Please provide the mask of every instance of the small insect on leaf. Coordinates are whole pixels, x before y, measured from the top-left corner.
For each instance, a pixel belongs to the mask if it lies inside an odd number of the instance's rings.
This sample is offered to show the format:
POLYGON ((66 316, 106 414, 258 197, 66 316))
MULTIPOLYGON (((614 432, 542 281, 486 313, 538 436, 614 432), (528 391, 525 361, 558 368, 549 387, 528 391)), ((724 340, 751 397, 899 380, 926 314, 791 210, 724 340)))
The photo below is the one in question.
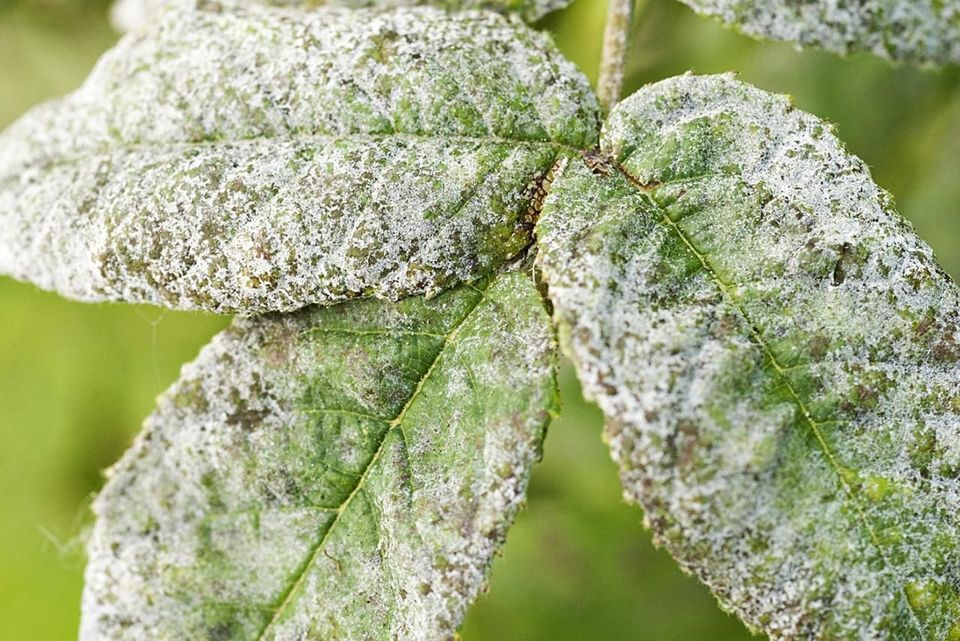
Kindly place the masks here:
POLYGON ((484 586, 487 570, 521 502, 556 399, 554 339, 536 284, 525 275, 515 271, 426 300, 418 296, 397 303, 369 300, 238 321, 209 345, 160 401, 134 446, 110 472, 109 481, 95 503, 97 520, 90 543, 80 640, 85 641, 187 639, 194 641, 452 639, 466 609, 484 586))
POLYGON ((83 88, 66 98, 34 109, 0 137, 0 271, 80 300, 144 302, 176 308, 254 314, 371 296, 393 299, 416 294, 433 294, 492 272, 531 243, 529 210, 537 195, 536 178, 546 176, 558 158, 595 144, 599 130, 597 101, 585 78, 542 36, 516 20, 491 12, 449 13, 437 9, 355 10, 328 8, 305 11, 221 2, 203 2, 166 10, 143 34, 131 34, 103 58, 83 88))
POLYGON ((791 42, 803 47, 817 47, 841 54, 867 51, 891 60, 938 65, 960 62, 960 0, 681 0, 699 13, 719 18, 725 24, 752 36, 791 42))
POLYGON ((604 175, 573 159, 555 180, 538 225, 541 266, 560 326, 561 343, 574 360, 586 393, 598 402, 607 417, 607 434, 627 495, 642 505, 658 541, 714 591, 722 605, 774 640, 952 640, 960 636, 960 290, 896 211, 888 194, 875 185, 865 164, 849 154, 824 122, 793 107, 787 98, 770 94, 726 76, 682 76, 647 87, 615 108, 602 134, 601 152, 617 170, 604 175))

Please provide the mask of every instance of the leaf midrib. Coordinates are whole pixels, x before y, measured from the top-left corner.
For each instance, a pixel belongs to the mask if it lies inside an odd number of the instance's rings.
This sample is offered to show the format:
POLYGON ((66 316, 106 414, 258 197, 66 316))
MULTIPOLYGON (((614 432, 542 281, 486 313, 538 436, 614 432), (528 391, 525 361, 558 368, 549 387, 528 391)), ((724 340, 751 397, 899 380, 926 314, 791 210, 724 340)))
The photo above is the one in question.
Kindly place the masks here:
POLYGON ((425 385, 441 362, 442 357, 457 338, 461 330, 479 307, 486 301, 486 295, 496 277, 489 279, 482 288, 473 288, 480 294, 475 303, 469 307, 460 320, 445 334, 444 341, 428 368, 420 378, 414 390, 405 404, 394 418, 388 421, 388 427, 380 439, 376 450, 348 496, 336 509, 336 515, 333 520, 310 550, 305 561, 282 596, 271 617, 257 635, 256 640, 263 641, 282 616, 295 600, 296 596, 310 571, 323 551, 325 544, 354 499, 361 491, 370 473, 374 468, 384 452, 390 434, 396 431, 402 432, 402 425, 407 413, 420 395, 425 385))
MULTIPOLYGON (((801 413, 833 471, 839 480, 849 501, 854 507, 861 525, 867 532, 872 543, 887 567, 894 567, 890 561, 885 549, 864 508, 842 471, 839 461, 827 442, 818 422, 814 418, 786 373, 787 369, 777 359, 745 308, 740 302, 710 263, 706 253, 700 250, 680 227, 653 198, 649 198, 649 193, 661 185, 650 186, 631 174, 622 163, 612 158, 612 163, 631 185, 647 196, 660 215, 660 223, 672 231, 695 257, 723 296, 738 312, 746 323, 750 340, 761 349, 801 413)), ((914 608, 903 587, 904 582, 901 576, 899 591, 907 605, 912 621, 920 639, 925 638, 925 631, 914 608)), ((684 179, 678 179, 670 182, 679 183, 684 179)))
POLYGON ((550 140, 534 140, 493 136, 477 136, 395 133, 358 133, 340 135, 328 134, 317 134, 283 137, 262 136, 245 138, 165 142, 125 142, 109 143, 78 150, 75 154, 46 161, 42 158, 33 160, 18 167, 15 172, 0 177, 0 184, 18 180, 21 173, 28 168, 39 168, 45 171, 81 163, 94 158, 140 151, 152 151, 166 154, 197 149, 214 149, 220 147, 252 147, 273 142, 278 145, 315 143, 328 145, 340 142, 374 143, 392 140, 414 142, 442 142, 454 145, 499 145, 507 147, 550 148, 570 154, 583 153, 583 148, 550 140))

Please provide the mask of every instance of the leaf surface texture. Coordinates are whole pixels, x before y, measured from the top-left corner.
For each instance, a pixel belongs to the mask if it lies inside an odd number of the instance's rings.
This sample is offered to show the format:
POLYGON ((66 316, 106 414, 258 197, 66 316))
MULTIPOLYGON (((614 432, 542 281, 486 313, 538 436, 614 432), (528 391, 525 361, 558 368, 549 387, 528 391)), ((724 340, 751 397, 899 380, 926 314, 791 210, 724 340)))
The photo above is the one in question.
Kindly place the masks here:
POLYGON ((817 47, 841 54, 868 51, 891 60, 940 65, 960 62, 960 0, 681 0, 698 12, 718 18, 725 24, 752 36, 791 42, 803 47, 817 47))
MULTIPOLYGON (((402 8, 422 6, 431 6, 451 11, 480 10, 489 10, 507 14, 515 14, 527 21, 536 21, 551 12, 566 7, 573 0, 239 0, 249 4, 255 3, 311 10, 325 6, 357 9, 366 8, 402 8)), ((124 32, 145 27, 162 8, 179 1, 189 2, 191 0, 117 0, 111 11, 111 18, 117 29, 124 32)))
POLYGON ((659 542, 712 589, 724 606, 773 639, 879 639, 955 641, 960 631, 960 291, 894 208, 890 196, 875 185, 864 163, 847 152, 827 124, 792 107, 790 101, 724 76, 684 76, 649 86, 616 108, 603 130, 600 155, 571 161, 555 182, 538 226, 541 265, 560 327, 561 343, 574 359, 587 394, 598 402, 608 419, 607 436, 628 496, 642 505, 659 542))
POLYGON ((176 308, 252 314, 371 296, 394 299, 439 291, 487 275, 530 243, 532 217, 544 178, 559 156, 596 142, 599 108, 586 80, 548 41, 519 22, 494 13, 449 13, 429 8, 384 11, 323 8, 308 12, 270 7, 202 3, 191 9, 169 9, 144 34, 131 34, 103 58, 79 92, 31 111, 0 137, 0 271, 79 300, 145 302, 176 308))
POLYGON ((168 639, 292 640, 307 639, 452 639, 467 606, 484 586, 487 568, 522 500, 531 468, 540 455, 543 433, 555 404, 555 357, 551 325, 536 287, 527 276, 516 272, 447 292, 434 299, 409 298, 399 303, 370 300, 239 321, 214 339, 160 402, 135 444, 112 470, 94 508, 98 518, 89 547, 81 636, 84 641, 168 639))

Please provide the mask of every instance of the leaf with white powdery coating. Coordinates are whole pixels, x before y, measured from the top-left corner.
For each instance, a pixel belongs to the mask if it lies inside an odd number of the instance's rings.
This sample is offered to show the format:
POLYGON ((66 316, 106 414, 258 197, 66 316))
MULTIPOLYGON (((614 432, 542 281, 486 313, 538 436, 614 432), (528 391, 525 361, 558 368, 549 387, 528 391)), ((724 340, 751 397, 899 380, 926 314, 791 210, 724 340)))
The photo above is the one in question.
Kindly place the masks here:
POLYGON ((608 420, 606 433, 628 497, 642 505, 657 540, 713 590, 724 607, 773 639, 877 639, 958 641, 960 630, 960 290, 937 265, 930 250, 895 211, 890 196, 875 185, 864 163, 848 153, 825 122, 795 109, 787 98, 766 93, 727 76, 685 76, 651 85, 616 107, 602 133, 601 155, 570 162, 555 181, 538 226, 541 265, 560 328, 562 345, 574 359, 586 393, 598 402, 608 420))
POLYGON ((596 142, 599 108, 587 81, 547 39, 516 20, 492 13, 448 13, 434 9, 302 11, 201 2, 195 9, 169 10, 143 34, 131 34, 103 58, 84 86, 67 98, 38 107, 0 136, 0 271, 82 301, 119 300, 242 314, 289 310, 364 296, 390 298, 435 293, 491 272, 527 246, 544 179, 558 157, 596 142))
POLYGON ((515 271, 426 300, 420 296, 396 303, 368 300, 240 321, 213 340, 160 402, 134 446, 110 472, 108 483, 94 505, 98 519, 89 546, 81 635, 82 641, 185 639, 275 640, 452 639, 467 607, 483 587, 490 563, 522 501, 532 465, 539 458, 544 430, 556 403, 555 348, 549 319, 533 281, 515 271))
MULTIPOLYGON (((397 8, 423 6, 431 6, 451 11, 476 10, 487 10, 515 14, 530 22, 538 20, 551 12, 566 7, 573 0, 240 0, 246 2, 299 8, 310 10, 322 6, 350 8, 397 8)), ((111 18, 115 27, 121 31, 127 31, 143 28, 163 8, 181 0, 117 0, 111 10, 111 18)))
POLYGON ((553 11, 563 8, 570 4, 573 0, 325 0, 320 0, 321 4, 354 8, 371 7, 396 7, 430 5, 450 10, 469 10, 484 9, 507 13, 516 13, 524 19, 530 21, 534 21, 553 11))
POLYGON ((861 51, 868 51, 885 58, 923 64, 960 63, 960 0, 680 0, 700 13, 718 18, 725 24, 751 36, 792 42, 803 47, 818 47, 843 55, 861 51))

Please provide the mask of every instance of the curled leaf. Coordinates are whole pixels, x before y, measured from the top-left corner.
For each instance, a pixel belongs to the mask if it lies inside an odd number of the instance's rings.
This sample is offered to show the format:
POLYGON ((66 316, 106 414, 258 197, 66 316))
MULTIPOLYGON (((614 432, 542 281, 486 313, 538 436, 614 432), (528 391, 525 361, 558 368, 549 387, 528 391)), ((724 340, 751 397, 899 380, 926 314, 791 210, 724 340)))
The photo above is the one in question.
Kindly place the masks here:
POLYGON ((435 9, 380 11, 320 9, 306 13, 269 7, 202 3, 192 10, 169 10, 144 34, 131 34, 102 59, 84 87, 65 99, 38 107, 0 136, 0 271, 81 300, 120 300, 243 314, 288 310, 363 296, 391 298, 437 292, 491 272, 530 243, 531 221, 544 179, 559 155, 595 143, 599 108, 587 82, 547 39, 514 20, 492 13, 449 14, 435 9))
POLYGON ((527 276, 514 272, 431 299, 409 298, 397 304, 371 300, 241 321, 214 339, 163 398, 133 447, 111 471, 109 481, 94 505, 98 518, 90 543, 81 634, 82 641, 131 639, 260 640, 452 639, 467 606, 482 588, 489 564, 522 500, 555 398, 554 350, 550 324, 536 287, 527 276))
POLYGON ((718 18, 725 24, 752 36, 792 42, 802 47, 818 47, 843 55, 860 51, 868 51, 885 58, 924 64, 960 63, 960 0, 681 0, 700 13, 718 18))
POLYGON ((794 109, 789 101, 724 76, 683 76, 647 87, 615 109, 602 134, 601 155, 571 162, 555 182, 538 227, 542 268, 561 328, 561 342, 574 359, 586 391, 608 417, 607 435, 628 496, 642 505, 659 542, 715 592, 722 605, 774 639, 955 641, 960 630, 960 289, 937 265, 930 250, 895 211, 890 196, 875 185, 864 162, 850 155, 823 121, 794 109))

